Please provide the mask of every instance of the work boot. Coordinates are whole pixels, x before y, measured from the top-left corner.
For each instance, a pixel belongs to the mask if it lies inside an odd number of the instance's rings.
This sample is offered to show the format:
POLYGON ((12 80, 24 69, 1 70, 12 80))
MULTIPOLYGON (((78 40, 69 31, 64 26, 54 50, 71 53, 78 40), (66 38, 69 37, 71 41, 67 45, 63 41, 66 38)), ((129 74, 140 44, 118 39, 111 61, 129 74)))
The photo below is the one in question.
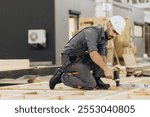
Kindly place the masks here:
POLYGON ((49 83, 49 87, 50 89, 54 89, 56 85, 57 84, 61 83, 61 75, 63 74, 63 70, 61 68, 57 68, 54 73, 53 77, 50 79, 49 83))
POLYGON ((96 89, 106 89, 110 88, 110 84, 106 84, 100 79, 96 81, 97 84, 96 89))

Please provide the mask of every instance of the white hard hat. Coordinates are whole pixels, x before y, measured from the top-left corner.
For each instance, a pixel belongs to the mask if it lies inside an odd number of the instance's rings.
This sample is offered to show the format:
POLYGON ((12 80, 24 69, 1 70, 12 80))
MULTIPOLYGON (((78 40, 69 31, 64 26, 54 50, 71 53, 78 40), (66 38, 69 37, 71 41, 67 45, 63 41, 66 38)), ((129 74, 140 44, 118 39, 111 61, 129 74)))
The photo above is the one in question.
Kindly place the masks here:
POLYGON ((122 34, 123 30, 124 32, 125 25, 125 21, 123 17, 121 16, 115 15, 117 16, 114 16, 109 19, 113 27, 118 34, 122 34))

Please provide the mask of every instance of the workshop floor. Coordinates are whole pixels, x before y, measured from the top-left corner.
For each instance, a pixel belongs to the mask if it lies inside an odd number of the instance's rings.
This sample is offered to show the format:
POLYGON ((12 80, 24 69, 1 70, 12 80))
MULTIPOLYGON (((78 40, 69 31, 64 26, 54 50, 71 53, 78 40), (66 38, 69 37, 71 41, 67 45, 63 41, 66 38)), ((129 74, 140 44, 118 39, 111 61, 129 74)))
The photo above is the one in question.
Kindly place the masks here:
POLYGON ((91 91, 80 90, 64 86, 62 83, 57 85, 55 89, 54 90, 50 90, 48 84, 48 82, 50 78, 50 76, 45 76, 44 78, 40 77, 41 79, 45 79, 43 80, 39 80, 39 81, 35 83, 31 83, 27 84, 27 83, 19 85, 15 85, 11 86, 0 87, 0 98, 1 100, 5 99, 20 100, 37 100, 35 99, 42 100, 100 100, 102 99, 107 100, 105 99, 112 100, 110 99, 116 100, 120 99, 131 100, 137 100, 135 99, 142 100, 149 100, 150 98, 150 77, 138 77, 140 78, 134 77, 129 77, 121 78, 121 82, 122 86, 118 87, 115 86, 115 81, 107 79, 102 79, 105 83, 109 83, 111 84, 111 88, 108 90, 89 90, 91 91))

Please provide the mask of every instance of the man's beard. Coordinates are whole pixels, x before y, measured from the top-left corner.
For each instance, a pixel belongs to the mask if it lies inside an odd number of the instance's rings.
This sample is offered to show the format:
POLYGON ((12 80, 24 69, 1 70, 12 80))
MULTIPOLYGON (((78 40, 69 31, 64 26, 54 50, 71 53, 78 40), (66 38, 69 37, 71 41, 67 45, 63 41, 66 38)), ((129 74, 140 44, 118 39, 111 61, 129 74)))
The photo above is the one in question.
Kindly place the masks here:
POLYGON ((110 40, 114 37, 110 35, 109 35, 108 31, 109 30, 105 31, 105 35, 108 40, 110 40))

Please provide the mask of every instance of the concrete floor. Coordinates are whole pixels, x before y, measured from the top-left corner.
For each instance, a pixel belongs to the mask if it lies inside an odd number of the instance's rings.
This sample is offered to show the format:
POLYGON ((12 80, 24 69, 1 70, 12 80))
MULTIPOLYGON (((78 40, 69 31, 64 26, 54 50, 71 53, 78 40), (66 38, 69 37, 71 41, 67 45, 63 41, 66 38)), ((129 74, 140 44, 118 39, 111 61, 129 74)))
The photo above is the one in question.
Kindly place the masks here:
MULTIPOLYGON (((10 86, 0 87, 0 98, 1 100, 5 99, 22 100, 20 99, 29 100, 37 100, 35 99, 44 100, 90 100, 99 100, 104 99, 104 100, 108 99, 109 100, 113 99, 114 100, 119 99, 124 100, 122 99, 133 100, 137 99, 142 100, 149 100, 150 98, 150 77, 141 77, 137 78, 133 77, 121 78, 121 82, 122 86, 120 87, 116 87, 114 81, 109 79, 102 79, 105 83, 109 83, 111 84, 111 88, 108 90, 95 90, 97 89, 90 91, 80 90, 64 86, 62 83, 57 85, 55 89, 54 90, 50 90, 48 84, 48 82, 51 76, 46 76, 44 77, 38 77, 39 81, 38 79, 36 83, 31 83, 27 84, 27 80, 26 76, 24 79, 24 83, 26 80, 26 84, 10 86)), ((19 78, 22 79, 24 78, 19 78)))

